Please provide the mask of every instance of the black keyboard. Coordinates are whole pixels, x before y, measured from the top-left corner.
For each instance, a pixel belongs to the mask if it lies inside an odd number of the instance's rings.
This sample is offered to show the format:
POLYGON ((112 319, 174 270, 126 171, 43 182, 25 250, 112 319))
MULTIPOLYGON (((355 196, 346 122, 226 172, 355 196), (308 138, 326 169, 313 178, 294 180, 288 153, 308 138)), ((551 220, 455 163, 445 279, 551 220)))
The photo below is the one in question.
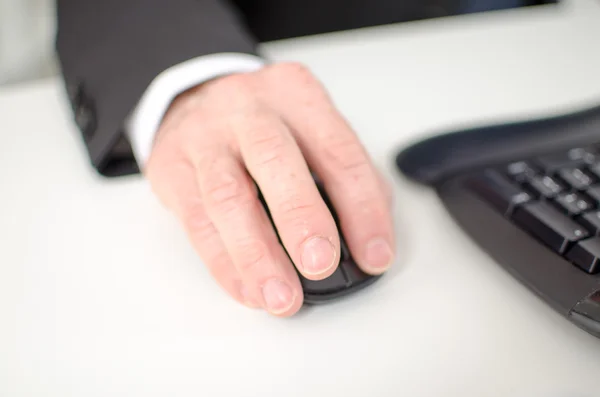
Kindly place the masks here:
POLYGON ((444 206, 460 228, 499 265, 550 306, 580 328, 600 338, 600 105, 579 112, 509 124, 500 124, 436 135, 402 149, 395 158, 398 170, 411 180, 434 189, 444 206))
POLYGON ((476 193, 512 222, 586 273, 593 274, 600 272, 600 146, 576 148, 547 155, 515 161, 501 166, 485 169, 480 173, 469 178, 466 183, 476 193))

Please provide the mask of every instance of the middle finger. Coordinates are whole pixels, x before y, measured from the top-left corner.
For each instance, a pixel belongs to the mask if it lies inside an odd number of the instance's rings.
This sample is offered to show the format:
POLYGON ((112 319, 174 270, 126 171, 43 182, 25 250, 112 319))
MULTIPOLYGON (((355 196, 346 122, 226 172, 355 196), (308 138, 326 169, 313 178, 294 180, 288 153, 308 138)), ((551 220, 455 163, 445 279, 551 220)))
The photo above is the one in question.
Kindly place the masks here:
POLYGON ((334 219, 322 198, 300 150, 287 126, 275 115, 264 111, 245 121, 242 128, 236 129, 239 145, 239 150, 249 172, 257 183, 266 202, 282 242, 291 258, 301 273, 307 278, 315 280, 322 279, 332 274, 335 270, 339 261, 340 244, 338 231, 334 219))

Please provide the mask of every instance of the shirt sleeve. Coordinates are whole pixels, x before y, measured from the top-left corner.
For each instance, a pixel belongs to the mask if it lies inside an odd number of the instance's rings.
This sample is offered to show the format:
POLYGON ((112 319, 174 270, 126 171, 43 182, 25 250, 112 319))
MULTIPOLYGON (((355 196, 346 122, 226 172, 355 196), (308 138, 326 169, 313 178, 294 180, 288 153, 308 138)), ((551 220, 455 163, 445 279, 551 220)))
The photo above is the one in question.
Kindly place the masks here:
POLYGON ((151 153, 155 135, 165 114, 173 99, 181 93, 194 86, 219 76, 235 73, 241 73, 255 71, 264 66, 265 61, 259 57, 247 54, 229 53, 219 53, 194 58, 174 66, 164 71, 153 80, 126 122, 125 132, 130 142, 133 153, 140 169, 143 169, 151 153))

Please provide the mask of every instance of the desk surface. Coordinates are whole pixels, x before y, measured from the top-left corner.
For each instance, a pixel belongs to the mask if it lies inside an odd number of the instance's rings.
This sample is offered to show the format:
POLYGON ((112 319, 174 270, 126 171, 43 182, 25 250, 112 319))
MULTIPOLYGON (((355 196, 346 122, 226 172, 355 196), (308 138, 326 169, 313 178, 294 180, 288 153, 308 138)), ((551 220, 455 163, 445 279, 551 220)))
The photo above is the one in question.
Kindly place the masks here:
POLYGON ((452 222, 432 193, 400 178, 391 166, 396 149, 424 136, 455 127, 562 112, 600 99, 599 2, 580 0, 540 9, 511 11, 299 39, 265 45, 265 51, 276 58, 305 61, 326 84, 382 169, 393 178, 397 194, 395 220, 399 230, 400 257, 390 273, 370 289, 332 305, 306 310, 293 319, 282 320, 242 308, 227 299, 209 277, 174 220, 157 204, 144 180, 137 177, 108 181, 100 179, 88 166, 83 147, 67 114, 67 105, 56 79, 0 92, 0 247, 0 396, 212 396, 391 396, 592 397, 600 391, 600 342, 570 325, 517 283, 471 243, 452 222))

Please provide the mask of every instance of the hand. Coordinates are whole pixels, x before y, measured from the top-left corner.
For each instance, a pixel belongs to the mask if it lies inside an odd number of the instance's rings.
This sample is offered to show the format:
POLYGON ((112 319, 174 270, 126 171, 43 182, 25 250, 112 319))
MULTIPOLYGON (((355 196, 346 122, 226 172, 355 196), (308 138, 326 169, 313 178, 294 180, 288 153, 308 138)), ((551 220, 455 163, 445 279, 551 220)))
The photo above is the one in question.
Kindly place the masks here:
POLYGON ((336 110, 325 90, 307 69, 295 63, 283 63, 265 67, 257 72, 221 77, 188 91, 176 99, 167 113, 157 135, 152 154, 144 171, 160 201, 178 217, 195 249, 219 284, 237 301, 251 307, 262 308, 276 316, 291 316, 302 306, 302 288, 293 265, 308 279, 318 280, 330 276, 337 268, 340 252, 339 234, 333 218, 314 184, 309 168, 321 179, 336 210, 350 250, 362 269, 369 274, 380 274, 390 266, 395 251, 389 192, 386 185, 348 124, 336 110), (283 243, 290 255, 292 263, 278 241, 276 233, 258 199, 255 183, 263 194, 283 243))

